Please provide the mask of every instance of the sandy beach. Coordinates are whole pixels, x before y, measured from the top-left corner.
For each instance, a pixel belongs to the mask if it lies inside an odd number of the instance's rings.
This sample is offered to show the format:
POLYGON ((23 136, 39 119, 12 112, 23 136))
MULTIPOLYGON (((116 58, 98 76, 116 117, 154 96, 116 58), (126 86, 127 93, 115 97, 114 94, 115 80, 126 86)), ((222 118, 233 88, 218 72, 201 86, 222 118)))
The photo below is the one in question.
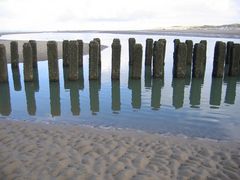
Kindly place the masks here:
POLYGON ((153 179, 226 179, 240 179, 240 142, 217 141, 202 139, 196 139, 174 136, 167 136, 156 134, 150 134, 143 132, 139 132, 132 130, 116 130, 64 125, 53 125, 24 122, 15 122, 8 120, 0 120, 0 175, 1 179, 77 179, 102 179, 106 180, 117 179, 133 179, 137 180, 144 179, 148 180, 153 179))

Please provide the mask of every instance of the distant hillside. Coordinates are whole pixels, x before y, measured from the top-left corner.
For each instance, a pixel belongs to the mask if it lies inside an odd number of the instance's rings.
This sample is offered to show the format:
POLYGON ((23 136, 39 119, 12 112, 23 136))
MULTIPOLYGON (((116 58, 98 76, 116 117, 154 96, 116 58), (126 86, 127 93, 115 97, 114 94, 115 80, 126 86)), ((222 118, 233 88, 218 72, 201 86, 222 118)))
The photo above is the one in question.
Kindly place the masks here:
POLYGON ((225 25, 221 25, 215 26, 211 25, 195 26, 189 27, 186 29, 195 30, 205 30, 203 29, 209 30, 213 30, 217 29, 220 30, 218 29, 225 30, 235 30, 239 29, 240 31, 240 24, 229 24, 225 25))

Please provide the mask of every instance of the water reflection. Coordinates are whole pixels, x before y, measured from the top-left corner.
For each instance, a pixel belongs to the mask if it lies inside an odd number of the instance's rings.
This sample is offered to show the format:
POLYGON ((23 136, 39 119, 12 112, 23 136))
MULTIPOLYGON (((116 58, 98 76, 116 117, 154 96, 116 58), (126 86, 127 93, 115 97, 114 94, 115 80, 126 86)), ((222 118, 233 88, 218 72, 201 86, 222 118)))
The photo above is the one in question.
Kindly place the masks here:
POLYGON ((193 78, 192 80, 190 92, 190 103, 191 107, 200 107, 201 95, 201 91, 203 80, 203 78, 193 78))
POLYGON ((219 108, 218 105, 219 107, 221 103, 222 87, 222 78, 212 78, 212 81, 210 95, 210 103, 209 103, 211 106, 211 108, 219 108))
POLYGON ((120 81, 118 80, 112 80, 112 110, 113 112, 117 112, 120 111, 121 107, 120 88, 120 81))
POLYGON ((36 113, 36 107, 35 92, 35 83, 33 82, 26 82, 24 83, 25 87, 25 91, 27 106, 27 110, 29 115, 35 115, 36 113))
POLYGON ((229 104, 233 104, 235 103, 236 91, 237 81, 237 77, 226 77, 227 86, 226 88, 225 103, 229 104))
POLYGON ((20 73, 18 65, 17 67, 13 68, 12 69, 13 82, 14 86, 14 90, 17 91, 21 91, 22 87, 21 86, 20 73))
POLYGON ((61 115, 61 111, 60 96, 60 87, 59 82, 49 82, 50 94, 50 101, 51 115, 54 116, 59 116, 61 115))
POLYGON ((73 81, 69 83, 70 87, 70 95, 71 107, 71 111, 73 115, 78 115, 80 114, 80 110, 79 95, 79 86, 78 82, 74 81, 73 81))
POLYGON ((33 78, 34 82, 33 80, 34 84, 34 88, 35 92, 39 92, 40 87, 39 86, 39 77, 38 68, 37 67, 33 69, 33 76, 34 80, 33 78))
POLYGON ((141 107, 141 80, 129 79, 129 83, 132 91, 132 103, 131 103, 133 108, 136 109, 140 109, 141 107))
POLYGON ((164 84, 164 80, 162 79, 153 79, 152 82, 152 86, 151 101, 151 107, 154 109, 152 110, 157 110, 160 108, 161 102, 160 104, 161 98, 161 89, 163 88, 164 84))
POLYGON ((90 110, 91 110, 93 115, 95 115, 97 111, 98 113, 99 111, 99 91, 100 89, 99 84, 99 80, 90 80, 89 83, 89 87, 90 103, 90 110))
POLYGON ((176 108, 174 109, 178 109, 182 107, 183 107, 184 97, 185 80, 186 81, 185 79, 181 79, 173 78, 172 83, 173 92, 173 96, 172 98, 173 100, 172 105, 176 108))
POLYGON ((152 80, 151 75, 151 67, 149 66, 145 66, 145 87, 147 88, 151 88, 151 78, 152 80))
POLYGON ((11 104, 10 93, 9 84, 7 83, 1 83, 0 86, 0 114, 4 116, 6 116, 10 115, 12 110, 11 108, 11 104))

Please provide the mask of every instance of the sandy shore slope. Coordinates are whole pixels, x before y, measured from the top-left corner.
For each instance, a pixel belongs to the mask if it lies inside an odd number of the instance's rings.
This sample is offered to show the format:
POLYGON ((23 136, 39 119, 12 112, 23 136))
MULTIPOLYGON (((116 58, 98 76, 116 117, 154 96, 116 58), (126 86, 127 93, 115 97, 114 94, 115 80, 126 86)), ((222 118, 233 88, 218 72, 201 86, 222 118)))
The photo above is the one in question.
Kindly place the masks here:
MULTIPOLYGON (((47 60, 47 42, 45 41, 37 41, 37 53, 38 61, 47 60)), ((0 44, 4 44, 6 48, 6 52, 8 64, 9 63, 11 62, 10 49, 10 42, 12 41, 4 40, 0 40, 0 44)), ((19 62, 23 62, 23 58, 22 49, 24 43, 28 41, 18 41, 19 60, 19 62)), ((61 59, 62 57, 62 42, 58 42, 58 58, 61 59)), ((83 52, 84 55, 88 54, 88 44, 84 43, 83 52)))
POLYGON ((108 130, 86 127, 55 125, 39 124, 1 120, 0 125, 0 179, 37 179, 41 180, 56 179, 102 179, 106 180, 117 179, 125 180, 130 179, 134 179, 139 180, 144 179, 148 180, 155 179, 233 179, 240 179, 240 142, 233 142, 192 139, 181 137, 157 135, 140 132, 121 130, 108 130))

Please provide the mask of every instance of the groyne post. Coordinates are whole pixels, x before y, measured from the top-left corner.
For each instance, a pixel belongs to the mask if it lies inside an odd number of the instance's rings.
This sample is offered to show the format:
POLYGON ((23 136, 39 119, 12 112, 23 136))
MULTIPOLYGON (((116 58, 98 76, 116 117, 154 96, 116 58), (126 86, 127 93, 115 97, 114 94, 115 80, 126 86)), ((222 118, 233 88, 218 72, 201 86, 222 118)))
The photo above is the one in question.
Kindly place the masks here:
POLYGON ((32 52, 33 64, 33 68, 37 68, 37 42, 34 40, 29 40, 30 46, 31 44, 32 52))
POLYGON ((186 63, 187 55, 187 45, 184 43, 180 43, 182 42, 178 43, 177 43, 174 49, 174 60, 173 73, 173 77, 176 78, 185 78, 186 74, 187 67, 186 63))
POLYGON ((101 42, 100 38, 94 38, 93 40, 97 42, 98 44, 98 65, 101 66, 101 42))
POLYGON ((204 77, 204 70, 205 68, 204 69, 205 64, 204 66, 205 61, 204 63, 205 57, 205 45, 202 43, 197 43, 194 45, 193 60, 192 77, 195 78, 200 78, 204 77))
POLYGON ((229 70, 228 75, 231 76, 237 76, 239 74, 240 70, 240 44, 233 44, 231 51, 231 55, 229 63, 229 70))
POLYGON ((81 40, 77 40, 78 44, 78 66, 81 67, 83 66, 83 41, 81 40))
POLYGON ((227 43, 227 50, 225 60, 225 64, 229 64, 230 62, 232 50, 234 43, 235 42, 229 41, 227 43))
POLYGON ((0 44, 0 82, 8 82, 8 75, 7 62, 6 53, 6 49, 4 45, 2 44, 0 44))
POLYGON ((118 39, 114 39, 112 45, 112 68, 111 79, 114 80, 119 80, 120 78, 120 67, 121 51, 121 47, 120 40, 118 39))
POLYGON ((99 66, 98 68, 99 64, 98 62, 99 60, 99 44, 98 42, 94 40, 89 43, 89 80, 95 80, 99 79, 99 66))
POLYGON ((132 61, 133 59, 132 75, 132 79, 141 79, 142 63, 142 45, 140 44, 135 44, 133 48, 133 57, 132 61))
POLYGON ((47 44, 48 63, 49 76, 49 80, 52 81, 59 81, 59 76, 58 59, 58 55, 57 42, 55 41, 48 41, 47 44))
POLYGON ((214 59, 213 66, 212 77, 220 78, 223 77, 224 69, 224 64, 226 48, 226 44, 225 43, 221 41, 217 41, 215 45, 214 54, 214 59))
POLYGON ((17 68, 19 63, 19 57, 18 46, 18 42, 16 41, 11 41, 10 45, 11 59, 11 67, 13 68, 17 68))
POLYGON ((69 41, 67 40, 63 40, 62 47, 63 61, 63 67, 68 67, 69 65, 69 41))
POLYGON ((130 38, 128 39, 129 49, 129 65, 133 65, 133 49, 135 48, 133 48, 136 43, 136 39, 134 38, 130 38))
POLYGON ((193 51, 193 41, 191 40, 186 40, 185 42, 187 46, 187 65, 191 66, 192 65, 193 51))
POLYGON ((145 66, 150 66, 150 68, 152 63, 153 49, 153 39, 146 39, 146 43, 145 54, 145 66))
POLYGON ((79 61, 78 57, 79 53, 78 41, 69 41, 69 50, 70 48, 69 55, 69 75, 68 79, 72 81, 74 80, 78 80, 78 70, 79 66, 78 65, 79 61))
POLYGON ((33 81, 34 78, 33 73, 33 63, 32 52, 32 48, 30 43, 24 43, 23 46, 23 51, 24 67, 24 80, 25 82, 29 81, 33 81))
POLYGON ((153 67, 153 78, 163 78, 164 76, 164 47, 165 45, 163 41, 156 41, 155 43, 154 50, 153 67))

